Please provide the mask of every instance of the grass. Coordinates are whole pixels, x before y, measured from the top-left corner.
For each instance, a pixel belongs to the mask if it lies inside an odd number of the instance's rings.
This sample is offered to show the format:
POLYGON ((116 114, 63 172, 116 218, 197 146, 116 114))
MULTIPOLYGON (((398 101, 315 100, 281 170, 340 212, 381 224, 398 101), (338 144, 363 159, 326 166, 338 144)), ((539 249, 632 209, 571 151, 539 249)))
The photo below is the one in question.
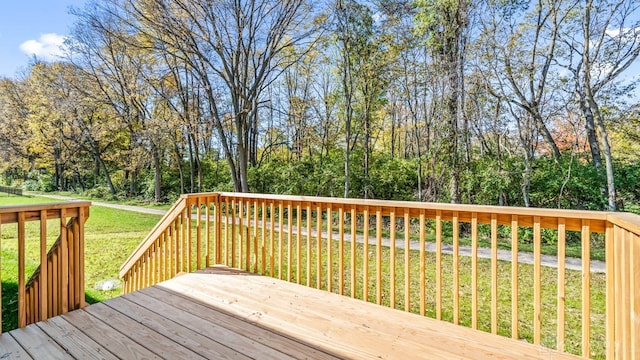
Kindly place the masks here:
MULTIPOLYGON (((90 216, 86 223, 85 232, 85 274, 86 300, 91 303, 105 300, 121 294, 122 290, 121 286, 113 290, 103 291, 98 289, 97 285, 106 280, 115 280, 120 283, 118 276, 120 266, 144 238, 161 217, 157 215, 151 215, 97 206, 92 206, 90 210, 90 216)), ((17 326, 17 228, 15 224, 2 225, 1 239, 2 243, 2 307, 3 311, 2 326, 4 332, 17 326)), ((27 223, 26 262, 26 273, 28 277, 39 265, 38 249, 39 237, 39 226, 37 222, 27 223)), ((34 204, 59 201, 46 198, 30 197, 0 196, 0 206, 34 204)), ((57 227, 59 220, 50 220, 48 224, 48 246, 51 246, 60 233, 57 227)))
POLYGON ((85 200, 107 203, 126 205, 138 206, 153 209, 157 209, 168 210, 173 204, 173 202, 165 203, 158 203, 152 202, 148 200, 143 200, 134 198, 128 199, 104 199, 106 198, 88 196, 84 194, 80 194, 66 191, 56 191, 58 192, 40 193, 33 193, 45 196, 47 194, 66 196, 78 199, 85 200))
POLYGON ((10 206, 27 205, 47 203, 60 202, 60 200, 58 200, 33 196, 25 196, 9 195, 5 193, 0 193, 0 206, 10 206))

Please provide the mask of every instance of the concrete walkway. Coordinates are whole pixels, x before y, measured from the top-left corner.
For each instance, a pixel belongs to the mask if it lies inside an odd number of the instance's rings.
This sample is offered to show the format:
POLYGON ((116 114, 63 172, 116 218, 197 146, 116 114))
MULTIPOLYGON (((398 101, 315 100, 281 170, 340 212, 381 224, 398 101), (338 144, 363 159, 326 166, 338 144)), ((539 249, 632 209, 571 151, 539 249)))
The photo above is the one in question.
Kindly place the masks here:
MULTIPOLYGON (((167 210, 145 208, 144 207, 92 201, 92 205, 106 207, 149 214, 164 215, 167 210)), ((582 260, 578 258, 566 257, 565 262, 566 269, 578 271, 582 271, 582 260)), ((541 262, 542 266, 553 268, 557 268, 558 262, 558 257, 550 255, 541 255, 541 262)), ((606 267, 603 261, 592 260, 590 263, 590 271, 593 273, 605 273, 606 267)), ((534 264, 533 254, 526 252, 518 252, 518 262, 524 264, 534 264)), ((33 194, 33 195, 66 201, 77 201, 78 199, 72 197, 49 194, 33 194)), ((502 261, 511 262, 513 253, 509 250, 504 250, 498 249, 498 259, 502 261)), ((491 248, 478 248, 478 258, 491 259, 491 248)), ((470 257, 472 252, 470 246, 459 246, 459 255, 470 257)), ((442 244, 442 253, 447 254, 453 254, 453 246, 448 244, 442 244)), ((427 242, 426 247, 426 251, 431 252, 436 252, 436 244, 432 242, 427 242)), ((410 246, 412 250, 420 250, 420 243, 417 241, 410 241, 410 246)), ((404 248, 404 239, 396 239, 396 246, 400 248, 404 248)), ((356 241, 363 244, 365 240, 365 235, 356 235, 356 241)), ((382 238, 382 243, 385 247, 390 245, 390 238, 382 238)), ((368 237, 369 244, 376 245, 376 237, 368 237)), ((351 234, 345 234, 344 241, 351 241, 351 234)), ((332 239, 338 239, 339 233, 332 233, 332 239)), ((302 235, 307 236, 306 229, 302 228, 302 235)), ((297 233, 297 229, 294 225, 292 228, 293 233, 297 233)), ((323 230, 322 237, 327 238, 327 233, 323 230)), ((316 235, 315 230, 312 230, 312 236, 316 235)), ((278 230, 278 224, 275 224, 275 230, 278 230)), ((287 227, 282 231, 287 232, 287 227)))
MULTIPOLYGON (((565 257, 565 268, 569 270, 582 271, 582 260, 579 258, 565 257)), ((541 265, 547 267, 554 268, 558 268, 558 257, 551 255, 541 255, 541 265)), ((591 273, 605 273, 606 269, 605 262, 591 259, 590 266, 591 273)), ((534 264, 534 258, 533 253, 525 252, 518 252, 518 262, 524 264, 534 264)), ((498 249, 498 260, 512 262, 512 251, 506 250, 498 249)), ((478 248, 478 258, 491 259, 491 248, 478 248)), ((467 246, 459 245, 459 255, 464 256, 471 257, 472 253, 472 246, 467 246)), ((453 255, 453 245, 449 244, 442 244, 442 253, 453 255)), ((415 240, 410 240, 410 246, 411 250, 420 251, 420 242, 415 240)), ((426 252, 436 252, 436 244, 433 242, 426 242, 426 252)), ((404 248, 404 238, 396 238, 396 248, 404 248)), ((365 242, 365 236, 357 234, 356 237, 356 242, 361 243, 365 242)), ((382 246, 390 246, 390 239, 382 237, 382 246)), ((368 244, 375 245, 377 241, 375 237, 368 237, 368 244)), ((350 242, 351 240, 351 234, 344 234, 344 240, 350 242)), ((331 239, 335 240, 339 238, 339 233, 334 232, 331 239)), ((326 231, 322 231, 321 235, 325 239, 328 237, 326 231)), ((301 232, 303 236, 307 236, 307 231, 303 228, 301 232)), ((292 226, 292 233, 296 234, 297 230, 295 226, 292 226)), ((316 231, 312 229, 312 236, 316 236, 316 231)), ((275 224, 274 229, 278 232, 278 224, 275 224)), ((285 226, 284 232, 289 232, 285 226)))

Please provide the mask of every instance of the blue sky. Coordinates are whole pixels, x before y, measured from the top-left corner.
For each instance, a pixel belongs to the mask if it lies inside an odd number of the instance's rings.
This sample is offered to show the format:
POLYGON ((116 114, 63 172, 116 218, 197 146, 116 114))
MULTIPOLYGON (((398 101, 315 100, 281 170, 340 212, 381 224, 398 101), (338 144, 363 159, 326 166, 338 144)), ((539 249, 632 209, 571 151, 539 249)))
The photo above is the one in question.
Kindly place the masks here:
MULTIPOLYGON (((72 26, 75 21, 75 17, 69 14, 69 7, 83 7, 88 0, 0 0, 0 77, 8 77, 13 78, 21 75, 34 55, 43 60, 55 60, 60 51, 60 46, 69 33, 72 26)), ((637 60, 620 78, 628 79, 640 77, 640 60, 637 60)), ((634 92, 636 98, 640 98, 640 87, 634 92)))
POLYGON ((2 0, 0 7, 0 77, 14 77, 20 74, 21 70, 26 68, 33 54, 44 60, 51 60, 59 51, 59 46, 66 35, 68 35, 75 20, 74 16, 68 14, 70 6, 81 7, 85 4, 87 0, 2 0))

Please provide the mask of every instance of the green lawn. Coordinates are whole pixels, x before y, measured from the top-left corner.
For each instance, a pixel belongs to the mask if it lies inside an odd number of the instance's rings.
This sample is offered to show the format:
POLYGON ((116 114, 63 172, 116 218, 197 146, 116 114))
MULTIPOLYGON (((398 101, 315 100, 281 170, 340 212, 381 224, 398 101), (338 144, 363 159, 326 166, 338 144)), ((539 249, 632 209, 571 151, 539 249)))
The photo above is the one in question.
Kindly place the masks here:
POLYGON ((0 193, 0 206, 28 205, 46 203, 61 202, 58 200, 47 198, 31 196, 25 196, 9 195, 5 193, 0 193))
MULTIPOLYGON (((102 301, 121 294, 122 290, 120 281, 118 277, 119 268, 126 259, 160 219, 159 215, 150 215, 92 205, 85 229, 85 261, 86 293, 87 301, 92 302, 102 301), (95 286, 106 280, 117 280, 120 285, 118 288, 108 291, 98 290, 95 286)), ((3 331, 16 327, 17 321, 17 245, 16 236, 17 228, 15 224, 1 226, 2 272, 2 300, 3 312, 2 325, 3 331)), ((29 223, 27 227, 26 260, 26 273, 30 274, 39 266, 38 250, 39 232, 38 223, 29 223)), ((45 198, 8 196, 0 194, 0 206, 34 204, 56 202, 60 201, 45 198)), ((58 220, 49 220, 48 243, 52 244, 59 235, 58 220)))
MULTIPOLYGON (((46 194, 58 195, 72 197, 78 199, 100 202, 127 205, 138 206, 147 208, 156 209, 168 210, 173 204, 173 202, 163 203, 156 203, 133 198, 134 199, 109 199, 99 198, 71 192, 65 191, 59 191, 55 192, 46 193, 46 194)), ((39 195, 40 194, 44 195, 45 193, 33 192, 33 194, 39 195)))

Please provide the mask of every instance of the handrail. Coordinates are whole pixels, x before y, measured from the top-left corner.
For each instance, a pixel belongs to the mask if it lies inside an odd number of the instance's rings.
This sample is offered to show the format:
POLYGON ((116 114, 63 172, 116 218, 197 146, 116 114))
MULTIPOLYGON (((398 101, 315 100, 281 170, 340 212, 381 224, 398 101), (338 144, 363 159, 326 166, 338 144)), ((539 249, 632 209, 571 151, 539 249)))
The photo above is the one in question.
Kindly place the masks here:
POLYGON ((319 203, 327 204, 346 205, 352 205, 364 207, 374 207, 378 206, 388 208, 392 207, 401 208, 452 211, 473 212, 494 214, 552 217, 557 217, 560 212, 563 218, 575 219, 600 220, 606 220, 608 214, 621 214, 596 211, 563 209, 554 209, 479 205, 425 202, 380 200, 374 199, 340 198, 320 197, 289 195, 260 194, 250 193, 218 192, 217 193, 186 194, 187 198, 191 195, 195 195, 199 196, 216 194, 222 197, 227 197, 241 199, 260 199, 278 201, 285 201, 319 203))
POLYGON ((635 214, 629 213, 607 213, 607 221, 612 224, 626 229, 627 231, 635 233, 636 235, 640 235, 640 216, 635 214))
POLYGON ((200 269, 213 263, 231 266, 418 313, 519 339, 523 336, 535 344, 589 356, 606 353, 608 358, 631 357, 639 351, 640 325, 640 279, 636 279, 640 266, 640 216, 622 213, 371 200, 233 193, 185 194, 120 269, 126 293, 169 279, 180 272, 200 269), (591 243, 603 238, 606 245, 606 279, 590 272, 591 243), (552 236, 557 245, 556 277, 550 278, 541 261, 542 239, 552 236), (565 248, 568 241, 580 241, 582 250, 580 275, 566 269, 565 248), (518 260, 518 245, 526 233, 533 245, 533 265, 521 265, 518 260), (508 239, 513 250, 510 263, 498 262, 498 237, 508 239), (478 257, 479 240, 486 237, 490 244, 491 259, 483 260, 478 257), (471 239, 471 253, 463 257, 460 242, 465 235, 471 239), (453 255, 443 254, 443 244, 447 238, 452 245, 453 255), (427 254, 427 234, 435 246, 435 252, 427 254), (541 335, 555 332, 555 343, 541 335), (510 308, 510 315, 499 314, 498 308, 510 308), (606 307, 597 304, 606 294, 606 307))
POLYGON ((14 206, 6 206, 0 207, 0 229, 10 224, 17 224, 18 261, 18 326, 23 327, 31 323, 49 318, 84 306, 84 224, 89 215, 90 201, 76 201, 63 203, 53 203, 38 205, 14 206), (39 250, 40 266, 32 275, 30 279, 26 282, 25 265, 26 227, 27 222, 39 222, 39 250), (59 227, 60 235, 48 251, 47 246, 47 220, 60 219, 59 227))
POLYGON ((47 219, 52 219, 59 218, 61 208, 66 210, 65 214, 69 217, 74 217, 78 216, 80 208, 85 208, 90 206, 92 202, 86 201, 70 201, 72 202, 55 203, 51 203, 31 205, 7 206, 0 206, 0 223, 3 224, 18 223, 19 213, 25 213, 25 221, 31 221, 40 220, 41 213, 42 209, 47 211, 46 215, 47 219))
POLYGON ((129 271, 131 267, 140 256, 143 253, 148 250, 160 234, 164 231, 171 221, 172 221, 184 211, 187 203, 187 196, 182 195, 165 214, 162 219, 158 222, 147 236, 136 248, 121 267, 120 273, 120 277, 123 277, 125 273, 129 271))

